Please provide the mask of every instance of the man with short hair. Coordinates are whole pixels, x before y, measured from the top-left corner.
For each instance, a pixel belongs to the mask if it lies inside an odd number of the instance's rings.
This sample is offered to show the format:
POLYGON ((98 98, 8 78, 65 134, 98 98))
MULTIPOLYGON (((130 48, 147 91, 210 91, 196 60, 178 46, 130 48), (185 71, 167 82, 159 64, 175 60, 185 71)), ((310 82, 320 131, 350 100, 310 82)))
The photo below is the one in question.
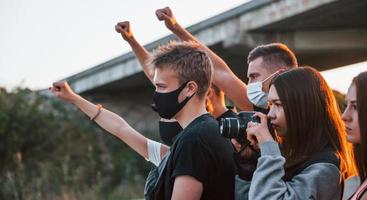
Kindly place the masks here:
POLYGON ((185 42, 183 43, 171 43, 160 48, 154 52, 150 63, 154 70, 154 75, 153 82, 156 87, 156 91, 153 97, 155 105, 155 109, 161 117, 169 119, 174 118, 178 121, 183 128, 183 130, 175 141, 170 150, 171 154, 164 173, 162 182, 154 197, 160 199, 233 199, 235 166, 231 157, 233 151, 230 142, 219 135, 217 121, 205 110, 205 99, 211 82, 212 68, 212 64, 205 51, 201 50, 198 45, 194 43, 185 42))
MULTIPOLYGON (((169 150, 167 146, 162 146, 161 153, 168 152, 165 157, 166 161, 158 164, 165 165, 154 190, 145 198, 152 199, 233 199, 235 167, 232 157, 233 149, 229 141, 219 135, 217 121, 206 111, 205 100, 212 78, 212 63, 207 55, 197 44, 190 42, 183 43, 172 43, 160 47, 154 52, 150 62, 153 72, 153 82, 156 88, 153 96, 154 108, 161 117, 168 119, 175 118, 183 129, 169 150)), ((53 83, 51 90, 54 95, 63 100, 70 102, 75 105, 106 130, 126 143, 145 158, 149 157, 149 140, 128 125, 122 118, 107 110, 86 100, 73 92, 66 81, 53 83)))

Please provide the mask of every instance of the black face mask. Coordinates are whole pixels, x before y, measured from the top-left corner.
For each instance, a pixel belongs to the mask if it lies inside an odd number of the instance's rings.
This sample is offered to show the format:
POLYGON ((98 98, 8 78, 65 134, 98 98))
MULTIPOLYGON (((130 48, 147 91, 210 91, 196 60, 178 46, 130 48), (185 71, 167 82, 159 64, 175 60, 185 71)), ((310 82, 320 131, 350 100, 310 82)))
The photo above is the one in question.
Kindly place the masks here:
POLYGON ((186 97, 183 101, 179 103, 178 101, 178 97, 181 91, 185 88, 188 81, 183 84, 177 89, 171 92, 165 93, 160 93, 155 91, 153 95, 153 100, 154 104, 152 104, 152 106, 153 110, 157 112, 162 118, 169 119, 173 118, 186 104, 189 101, 193 95, 189 97, 186 97))
POLYGON ((161 139, 165 144, 171 146, 173 143, 175 137, 183 130, 179 123, 177 121, 173 122, 171 122, 159 121, 159 131, 161 139))

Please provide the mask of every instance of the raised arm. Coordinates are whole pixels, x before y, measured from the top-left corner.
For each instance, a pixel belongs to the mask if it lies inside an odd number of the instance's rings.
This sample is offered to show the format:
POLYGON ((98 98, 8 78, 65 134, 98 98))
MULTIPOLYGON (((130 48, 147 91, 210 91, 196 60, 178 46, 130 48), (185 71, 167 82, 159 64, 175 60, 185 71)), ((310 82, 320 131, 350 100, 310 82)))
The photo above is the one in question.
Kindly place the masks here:
POLYGON ((131 29, 130 24, 127 20, 123 22, 119 22, 115 27, 116 32, 120 33, 123 39, 129 44, 137 58, 139 62, 143 68, 143 70, 148 79, 152 82, 153 78, 153 71, 150 66, 147 65, 147 62, 150 56, 149 52, 137 41, 133 34, 131 29))
MULTIPOLYGON (((134 129, 123 119, 119 116, 114 113, 102 108, 99 114, 94 120, 96 123, 108 132, 117 137, 127 144, 134 150, 138 153, 145 158, 149 158, 148 153, 147 143, 148 139, 134 129)), ((59 82, 53 83, 53 87, 51 88, 51 92, 60 99, 71 103, 80 109, 84 113, 91 118, 95 117, 98 112, 98 107, 94 104, 88 101, 77 94, 72 90, 66 81, 59 82)), ((161 145, 161 151, 163 155, 168 151, 168 147, 164 145, 161 145)))
POLYGON ((169 7, 164 7, 166 8, 156 10, 156 15, 160 21, 164 21, 167 28, 173 32, 179 38, 184 41, 194 41, 201 45, 207 52, 212 61, 214 68, 213 79, 213 83, 221 89, 225 93, 227 97, 233 101, 235 105, 239 107, 242 110, 252 110, 253 108, 251 103, 247 97, 247 88, 246 84, 235 75, 224 61, 223 59, 222 59, 208 47, 201 43, 189 32, 178 23, 169 7))

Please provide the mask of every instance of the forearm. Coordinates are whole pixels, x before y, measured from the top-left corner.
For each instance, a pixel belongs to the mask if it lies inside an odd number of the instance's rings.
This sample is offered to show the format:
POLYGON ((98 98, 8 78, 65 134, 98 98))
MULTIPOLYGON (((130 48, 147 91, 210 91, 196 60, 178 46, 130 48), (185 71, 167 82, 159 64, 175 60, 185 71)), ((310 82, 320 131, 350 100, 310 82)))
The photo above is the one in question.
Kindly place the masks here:
MULTIPOLYGON (((147 146, 147 138, 146 138, 131 127, 129 125, 126 121, 114 113, 109 111, 103 108, 98 116, 95 120, 96 123, 108 132, 117 137, 123 141, 138 153, 146 158, 148 157, 147 146)), ((98 110, 97 106, 83 98, 77 95, 72 102, 76 106, 84 113, 91 118, 97 114, 98 110)))
POLYGON ((143 68, 143 70, 148 79, 152 82, 153 78, 153 71, 151 67, 149 65, 148 67, 147 61, 148 61, 150 57, 150 53, 137 41, 133 35, 127 40, 126 40, 132 49, 139 62, 143 68))
POLYGON ((233 73, 223 59, 218 56, 218 55, 205 45, 203 44, 194 36, 188 31, 179 24, 177 22, 170 30, 179 38, 184 41, 193 41, 199 44, 209 55, 213 63, 214 70, 226 71, 229 73, 233 73))
POLYGON ((177 22, 170 30, 179 38, 184 41, 193 41, 199 44, 208 54, 213 64, 214 71, 213 74, 213 83, 225 93, 227 97, 231 99, 237 107, 238 106, 241 110, 253 110, 251 102, 247 99, 247 88, 246 84, 241 81, 232 71, 222 58, 218 56, 218 55, 205 45, 201 43, 188 31, 180 25, 177 22), (233 90, 234 86, 236 86, 237 90, 233 90))

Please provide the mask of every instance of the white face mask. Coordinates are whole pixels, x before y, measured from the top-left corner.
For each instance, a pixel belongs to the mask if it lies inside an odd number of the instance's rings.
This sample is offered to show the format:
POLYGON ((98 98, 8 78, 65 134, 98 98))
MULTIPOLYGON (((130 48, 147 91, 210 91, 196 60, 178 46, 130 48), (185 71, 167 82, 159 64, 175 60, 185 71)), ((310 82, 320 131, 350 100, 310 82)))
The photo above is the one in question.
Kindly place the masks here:
POLYGON ((263 83, 267 81, 268 79, 273 77, 274 76, 279 74, 281 72, 279 71, 276 72, 272 74, 264 80, 259 82, 251 83, 247 85, 247 95, 251 103, 256 106, 260 108, 267 109, 268 107, 268 94, 263 91, 262 89, 263 87, 263 83))
POLYGON ((258 107, 262 108, 267 109, 268 105, 268 94, 263 91, 262 88, 262 82, 254 82, 256 83, 251 83, 247 85, 247 95, 251 103, 258 107))

